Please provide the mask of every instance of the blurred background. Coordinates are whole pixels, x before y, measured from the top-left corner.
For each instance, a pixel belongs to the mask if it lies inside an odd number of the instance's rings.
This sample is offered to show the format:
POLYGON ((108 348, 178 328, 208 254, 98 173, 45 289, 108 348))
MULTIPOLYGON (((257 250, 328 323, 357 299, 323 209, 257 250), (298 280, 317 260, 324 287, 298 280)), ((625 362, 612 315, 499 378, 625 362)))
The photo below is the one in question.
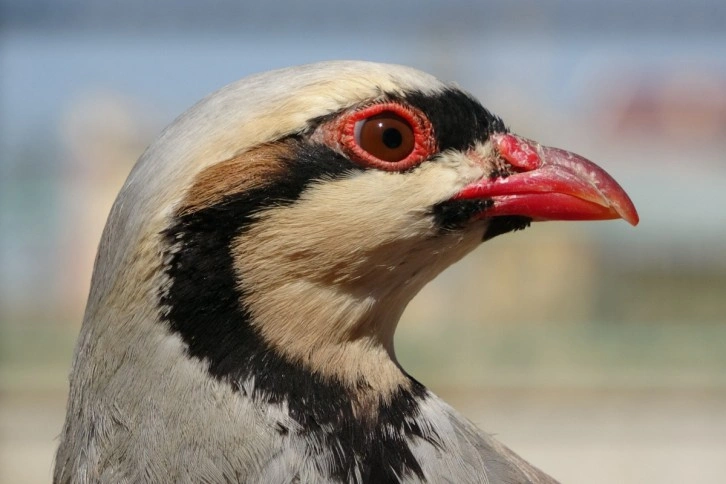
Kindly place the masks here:
POLYGON ((438 3, 374 0, 345 4, 330 0, 263 2, 168 0, 57 0, 0 0, 0 483, 49 483, 53 453, 63 420, 69 366, 88 290, 94 255, 107 212, 132 164, 158 132, 191 104, 214 89, 250 73, 319 60, 351 58, 407 64, 455 82, 476 95, 518 134, 583 154, 607 169, 626 188, 640 211, 641 223, 636 229, 621 221, 598 223, 547 223, 493 240, 437 279, 410 305, 397 335, 397 352, 407 370, 533 463, 567 483, 721 482, 726 472, 726 27, 725 1, 507 1, 450 0, 438 3))

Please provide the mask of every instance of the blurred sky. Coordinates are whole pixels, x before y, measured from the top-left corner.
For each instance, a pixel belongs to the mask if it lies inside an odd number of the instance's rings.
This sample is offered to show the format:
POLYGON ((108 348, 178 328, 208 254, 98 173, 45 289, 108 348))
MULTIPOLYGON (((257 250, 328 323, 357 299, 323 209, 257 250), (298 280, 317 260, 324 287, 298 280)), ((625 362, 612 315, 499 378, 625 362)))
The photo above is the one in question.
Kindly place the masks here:
MULTIPOLYGON (((442 354, 411 362, 434 381, 507 386, 516 380, 536 394, 542 385, 578 382, 611 396, 613 382, 643 391, 650 385, 700 391, 679 396, 696 406, 685 416, 659 406, 660 396, 648 393, 648 406, 625 399, 620 414, 589 399, 571 435, 583 435, 589 408, 601 409, 609 429, 623 429, 618 445, 632 438, 626 429, 648 421, 648 408, 661 409, 647 448, 601 449, 602 427, 592 427, 591 447, 556 440, 533 445, 528 427, 568 421, 560 399, 552 402, 552 416, 534 410, 510 416, 503 428, 521 420, 521 445, 559 465, 560 476, 582 476, 570 461, 599 463, 604 454, 620 465, 599 482, 663 482, 666 472, 678 483, 678 477, 724 475, 708 456, 726 450, 726 422, 709 418, 725 413, 726 365, 726 113, 726 4, 723 0, 679 1, 571 0, 344 2, 328 0, 264 2, 165 0, 0 0, 0 378, 0 389, 30 387, 55 393, 49 405, 62 408, 67 367, 86 297, 95 248, 109 207, 133 162, 164 126, 204 95, 250 73, 325 59, 359 59, 408 64, 469 89, 518 134, 583 154, 607 169, 628 191, 641 214, 641 224, 634 229, 623 222, 537 225, 521 235, 498 238, 427 288, 405 316, 401 354, 442 354), (651 472, 627 460, 632 453, 653 465, 651 472), (480 371, 464 354, 480 357, 479 364, 498 371, 480 371), (659 441, 672 443, 674 447, 648 454, 659 441), (47 365, 29 377, 25 368, 39 362, 47 365), (436 352, 440 345, 459 348, 453 355, 436 352), (681 455, 691 455, 691 463, 675 464, 681 455), (684 434, 671 425, 682 416, 684 434), (470 337, 462 341, 449 334, 458 331, 470 337), (559 443, 569 452, 556 454, 559 443), (453 317, 458 324, 440 325, 453 317)), ((31 459, 14 443, 6 462, 31 459)), ((487 400, 502 416, 512 409, 508 402, 487 400)))
POLYGON ((58 261, 46 260, 33 271, 26 268, 40 257, 57 257, 46 244, 76 244, 58 214, 69 204, 81 211, 88 202, 81 195, 62 197, 57 180, 98 176, 106 180, 122 179, 131 161, 158 130, 195 101, 220 86, 251 73, 284 66, 334 58, 356 58, 413 65, 469 89, 520 134, 585 154, 604 166, 630 191, 643 220, 637 231, 610 224, 590 228, 606 247, 636 262, 656 258, 652 263, 726 267, 722 241, 726 234, 726 165, 723 153, 726 134, 726 4, 721 1, 682 2, 668 1, 548 1, 480 2, 460 0, 437 3, 372 1, 343 4, 331 1, 291 2, 91 1, 3 0, 0 45, 0 171, 3 181, 0 213, 2 286, 11 301, 23 299, 29 288, 48 283, 42 268, 58 261))

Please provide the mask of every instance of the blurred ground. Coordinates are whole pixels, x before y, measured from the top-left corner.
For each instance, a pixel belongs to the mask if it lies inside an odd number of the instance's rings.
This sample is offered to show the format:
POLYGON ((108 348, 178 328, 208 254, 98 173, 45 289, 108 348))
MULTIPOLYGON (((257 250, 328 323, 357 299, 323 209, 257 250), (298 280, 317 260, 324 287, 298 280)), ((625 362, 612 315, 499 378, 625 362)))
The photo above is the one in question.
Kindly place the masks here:
MULTIPOLYGON (((564 482, 610 483, 614 482, 703 483, 719 482, 726 469, 726 371, 726 355, 718 349, 726 336, 726 329, 709 326, 695 326, 688 337, 679 327, 655 327, 635 335, 623 334, 624 328, 611 327, 595 335, 579 326, 564 331, 560 325, 518 327, 502 332, 448 335, 439 333, 439 339, 416 337, 416 327, 404 322, 397 347, 404 366, 472 420, 494 434, 513 449, 564 482), (699 358, 686 358, 697 365, 687 368, 672 358, 658 356, 674 351, 678 344, 703 347, 699 358), (621 361, 607 346, 630 338, 650 340, 648 355, 636 355, 637 342, 623 349, 621 361), (516 352, 512 345, 522 345, 534 351, 528 358, 519 355, 504 359, 491 350, 516 352), (559 355, 555 359, 546 356, 547 351, 559 355)), ((64 414, 65 396, 64 381, 73 334, 56 334, 37 348, 36 334, 13 335, 15 341, 25 341, 28 347, 17 350, 38 352, 38 367, 29 367, 20 355, 4 360, 0 397, 0 483, 49 483, 52 458, 64 414)))
MULTIPOLYGON (((726 416, 723 411, 726 398, 723 390, 708 394, 675 391, 645 392, 635 390, 594 393, 583 391, 558 392, 546 391, 487 389, 467 392, 445 391, 439 393, 479 425, 497 434, 498 438, 530 461, 564 482, 600 484, 618 482, 657 483, 720 482, 726 468, 723 457, 726 453, 726 416)), ((0 481, 10 483, 41 483, 50 481, 52 454, 55 448, 55 437, 63 416, 62 394, 5 397, 0 405, 0 430, 7 439, 0 444, 0 481)))

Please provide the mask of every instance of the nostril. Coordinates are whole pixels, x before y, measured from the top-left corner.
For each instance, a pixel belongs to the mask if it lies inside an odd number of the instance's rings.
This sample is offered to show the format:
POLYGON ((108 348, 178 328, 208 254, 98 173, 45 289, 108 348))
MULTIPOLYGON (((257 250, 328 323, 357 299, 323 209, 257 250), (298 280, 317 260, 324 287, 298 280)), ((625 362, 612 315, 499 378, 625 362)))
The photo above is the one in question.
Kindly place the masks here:
POLYGON ((542 162, 537 150, 538 144, 532 141, 509 134, 493 134, 492 139, 501 157, 519 171, 531 171, 540 167, 542 162))

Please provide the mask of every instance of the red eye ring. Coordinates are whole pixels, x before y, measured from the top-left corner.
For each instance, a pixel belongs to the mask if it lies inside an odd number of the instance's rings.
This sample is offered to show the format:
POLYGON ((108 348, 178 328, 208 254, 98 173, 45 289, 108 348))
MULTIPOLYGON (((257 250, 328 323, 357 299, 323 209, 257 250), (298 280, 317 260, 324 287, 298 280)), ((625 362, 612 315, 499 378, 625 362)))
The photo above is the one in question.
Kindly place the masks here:
POLYGON ((387 171, 402 171, 410 168, 420 163, 435 152, 435 145, 432 126, 426 117, 419 111, 414 108, 395 102, 385 102, 372 105, 353 112, 342 118, 340 125, 340 145, 350 158, 363 165, 387 171), (413 147, 408 155, 398 161, 387 161, 376 156, 363 148, 358 137, 361 123, 384 114, 390 114, 409 125, 413 133, 413 147))

